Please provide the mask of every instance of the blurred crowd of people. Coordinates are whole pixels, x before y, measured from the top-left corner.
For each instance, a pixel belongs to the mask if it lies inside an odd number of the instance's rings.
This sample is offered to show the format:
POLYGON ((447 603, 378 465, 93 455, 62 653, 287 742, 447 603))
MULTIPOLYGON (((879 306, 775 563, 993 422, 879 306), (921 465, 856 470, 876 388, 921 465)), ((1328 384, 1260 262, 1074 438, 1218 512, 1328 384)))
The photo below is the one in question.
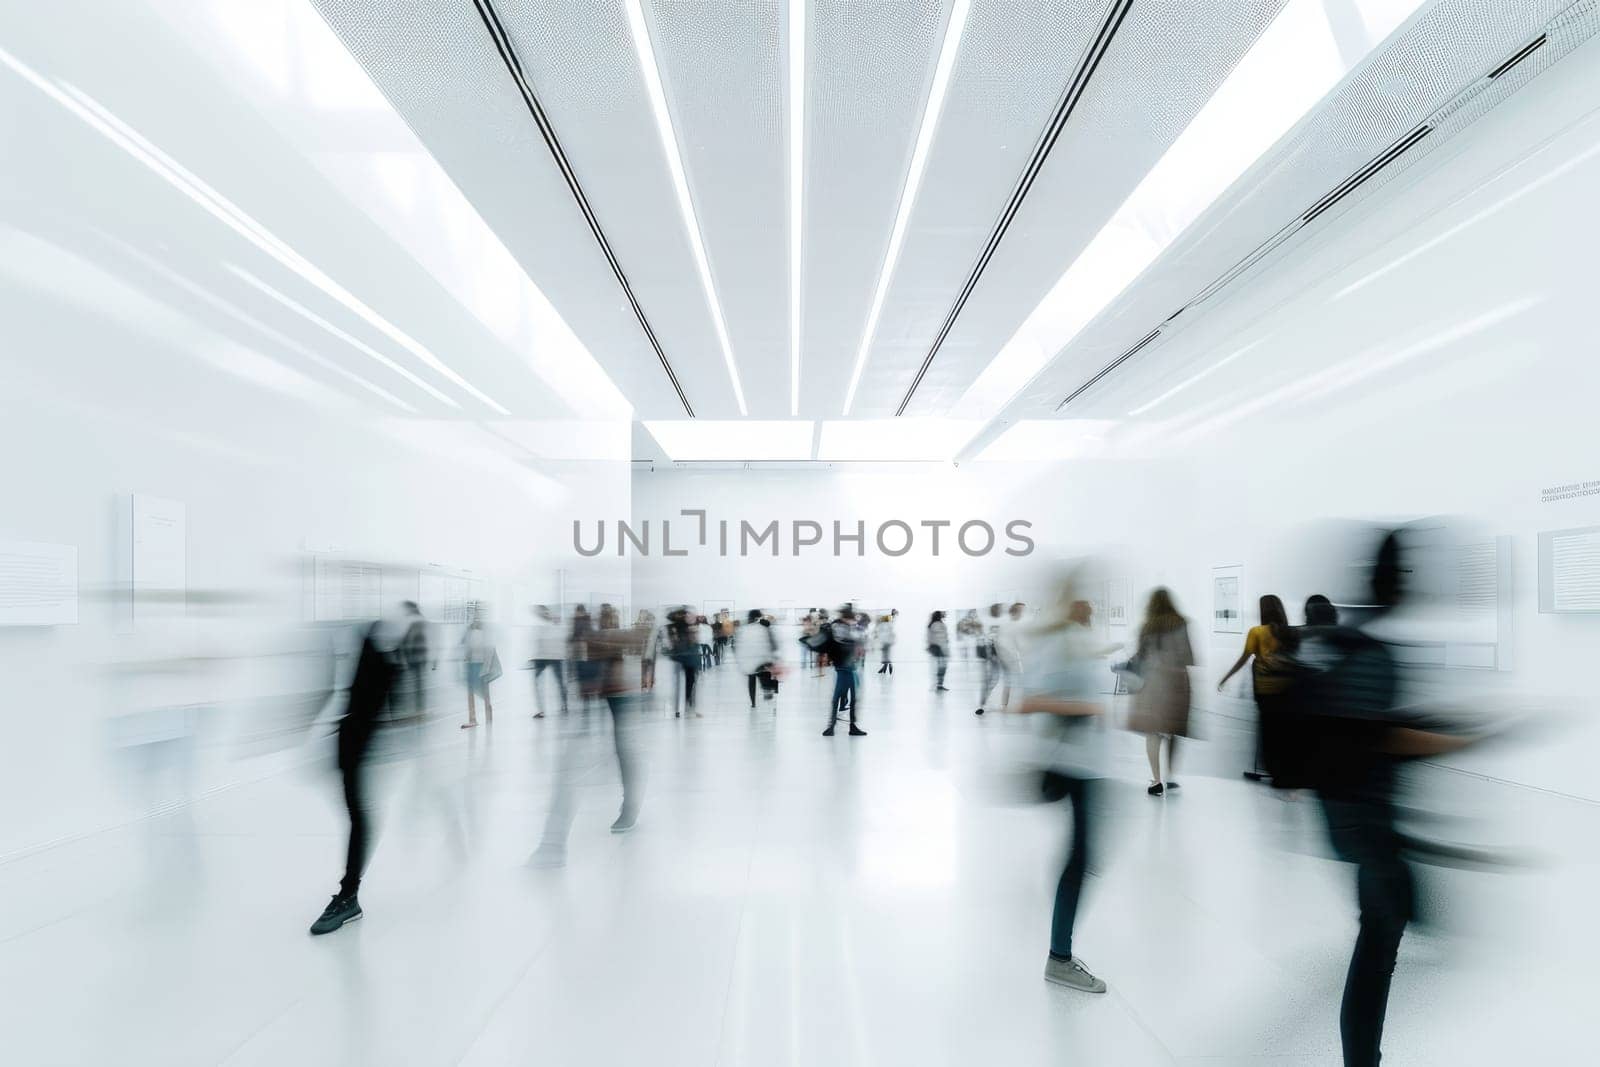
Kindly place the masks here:
MULTIPOLYGON (((1356 594, 1309 596, 1297 626, 1278 595, 1260 597, 1260 622, 1244 635, 1243 651, 1216 683, 1219 691, 1248 666, 1258 726, 1248 778, 1318 799, 1332 852, 1354 866, 1359 930, 1348 968, 1339 1021, 1347 1064, 1376 1064, 1398 945, 1416 907, 1411 864, 1425 846, 1398 827, 1405 762, 1462 748, 1484 733, 1413 682, 1415 635, 1397 640, 1391 621, 1406 598, 1405 532, 1380 530, 1361 561, 1366 581, 1356 594)), ((1109 641, 1088 591, 1098 565, 1085 560, 1065 570, 1033 610, 1021 601, 956 612, 931 611, 923 632, 931 706, 944 702, 951 660, 970 661, 977 716, 1002 714, 1030 740, 1008 774, 1028 802, 1068 804, 1070 846, 1056 886, 1044 978, 1074 990, 1101 994, 1108 986, 1076 953, 1075 920, 1102 828, 1095 813, 1107 766, 1108 708, 1126 706, 1124 727, 1144 738, 1151 798, 1170 797, 1180 788, 1174 768, 1182 740, 1193 736, 1191 674, 1198 664, 1189 623, 1169 588, 1152 589, 1128 642, 1109 641)), ((632 831, 640 819, 646 766, 637 739, 640 716, 653 707, 679 718, 702 718, 700 681, 708 671, 742 675, 749 709, 775 708, 786 679, 832 675, 822 733, 830 738, 844 719, 850 737, 863 737, 865 673, 892 684, 901 629, 898 609, 870 612, 850 603, 781 618, 760 609, 703 613, 687 606, 639 612, 626 624, 618 606, 533 607, 528 659, 535 719, 600 712, 608 720, 622 795, 612 832, 632 831)), ((362 916, 358 893, 372 838, 364 770, 375 740, 385 729, 421 717, 425 672, 437 669, 437 641, 414 603, 364 628, 338 726, 338 763, 350 823, 346 867, 338 890, 311 930, 326 934, 362 916)), ((493 723, 492 687, 502 675, 499 650, 481 609, 475 606, 456 643, 466 694, 465 730, 493 723)), ((562 866, 575 810, 576 759, 570 744, 559 756, 543 835, 529 862, 535 866, 562 866)))

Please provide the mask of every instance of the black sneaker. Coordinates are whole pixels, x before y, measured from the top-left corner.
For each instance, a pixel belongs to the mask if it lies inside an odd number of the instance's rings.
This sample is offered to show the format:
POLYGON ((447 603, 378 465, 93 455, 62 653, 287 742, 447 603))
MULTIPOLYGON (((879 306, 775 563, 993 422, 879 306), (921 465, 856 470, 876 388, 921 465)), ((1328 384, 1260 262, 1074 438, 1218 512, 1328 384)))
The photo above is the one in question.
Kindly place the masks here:
POLYGON ((851 723, 849 730, 849 736, 866 736, 866 732, 860 729, 857 725, 851 723))
POLYGON ((337 930, 347 923, 360 919, 363 913, 356 896, 352 894, 348 897, 334 896, 319 918, 310 928, 311 935, 323 935, 337 930))
POLYGON ((835 728, 831 725, 822 732, 822 736, 829 737, 834 736, 835 732, 835 728))
POLYGON ((1147 794, 1152 796, 1159 797, 1163 795, 1165 790, 1162 783, 1158 782, 1147 788, 1147 794))
POLYGON ((976 715, 981 716, 985 714, 985 709, 981 707, 978 707, 975 712, 976 715))
POLYGON ((1179 783, 1169 780, 1164 783, 1166 790, 1174 790, 1179 788, 1179 783))

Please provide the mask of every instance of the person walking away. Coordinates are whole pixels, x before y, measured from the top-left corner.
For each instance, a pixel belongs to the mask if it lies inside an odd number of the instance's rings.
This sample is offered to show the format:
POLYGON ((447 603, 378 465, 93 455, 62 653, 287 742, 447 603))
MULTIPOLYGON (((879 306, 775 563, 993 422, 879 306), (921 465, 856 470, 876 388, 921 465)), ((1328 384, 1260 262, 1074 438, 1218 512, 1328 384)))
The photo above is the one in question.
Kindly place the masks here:
POLYGON ((560 698, 560 710, 565 715, 568 711, 568 700, 564 669, 567 644, 558 619, 546 604, 534 607, 533 657, 530 662, 536 710, 533 718, 546 717, 541 690, 541 677, 547 673, 551 674, 560 698))
POLYGON ((1059 589, 1058 602, 1028 648, 1028 673, 1021 683, 1024 693, 1018 711, 1032 717, 1042 771, 1037 779, 1040 796, 1045 802, 1069 801, 1072 815, 1070 850, 1057 885, 1052 914, 1049 947, 1044 975, 1048 982, 1089 993, 1105 993, 1108 985, 1090 971, 1074 950, 1075 921, 1096 833, 1093 802, 1103 765, 1103 707, 1095 682, 1094 662, 1110 650, 1099 646, 1091 630, 1092 607, 1077 596, 1070 578, 1059 589))
POLYGON ((895 639, 895 612, 880 617, 877 627, 877 637, 880 649, 881 663, 878 674, 893 673, 892 651, 895 639))
POLYGON ((1243 777, 1256 782, 1268 778, 1263 766, 1263 752, 1270 732, 1278 721, 1276 717, 1287 680, 1283 660, 1293 652, 1294 635, 1289 626, 1286 611, 1280 598, 1269 594, 1259 598, 1259 612, 1261 623, 1248 631, 1243 652, 1218 683, 1216 691, 1221 692, 1228 681, 1248 663, 1252 665, 1252 692, 1258 710, 1257 731, 1253 769, 1245 772, 1243 777))
MULTIPOLYGON (((637 741, 638 694, 628 679, 633 676, 625 660, 641 655, 652 633, 646 626, 620 627, 620 613, 609 605, 601 605, 596 627, 586 638, 585 656, 593 668, 590 684, 596 697, 604 702, 612 717, 612 738, 621 781, 622 797, 620 812, 610 827, 611 833, 630 833, 637 825, 642 806, 644 763, 637 741)), ((552 800, 540 844, 527 862, 533 867, 557 867, 565 865, 568 839, 576 813, 575 786, 577 778, 588 770, 580 748, 583 736, 575 734, 564 737, 552 800)))
POLYGON ((468 713, 468 720, 460 728, 470 729, 478 726, 474 696, 481 695, 484 703, 486 724, 492 724, 492 703, 488 686, 498 675, 498 656, 482 620, 481 606, 474 605, 472 619, 462 637, 461 644, 465 666, 468 713))
POLYGON ((702 660, 695 623, 686 608, 673 611, 668 617, 669 646, 673 658, 680 668, 683 697, 683 712, 674 707, 674 716, 678 717, 685 712, 694 717, 702 717, 696 709, 696 682, 702 660))
POLYGON ((656 625, 654 614, 647 610, 640 610, 635 625, 647 631, 649 635, 640 657, 640 684, 641 692, 651 692, 654 688, 656 669, 656 661, 661 648, 662 629, 656 625))
POLYGON ((385 726, 391 703, 402 689, 401 675, 405 668, 400 648, 411 625, 410 619, 399 622, 374 621, 362 634, 355 667, 347 692, 346 708, 337 730, 337 760, 349 822, 345 869, 338 890, 309 931, 315 936, 330 933, 364 916, 358 897, 362 876, 370 855, 371 817, 366 791, 369 757, 376 734, 385 726))
POLYGON ((858 723, 858 697, 857 660, 860 649, 854 611, 850 605, 845 605, 829 627, 827 641, 822 649, 834 666, 835 683, 830 705, 830 719, 823 736, 833 736, 840 712, 849 709, 849 736, 866 736, 866 732, 860 729, 858 723))
POLYGON ((740 671, 746 675, 750 710, 755 710, 757 689, 762 689, 765 699, 772 699, 774 684, 772 670, 778 658, 777 641, 768 621, 758 608, 748 611, 746 622, 734 633, 733 654, 740 671))
POLYGON ((1186 619, 1178 612, 1168 589, 1158 586, 1149 597, 1132 669, 1140 680, 1128 729, 1145 736, 1152 783, 1146 790, 1149 795, 1159 797, 1179 786, 1173 777, 1177 738, 1189 736, 1191 691, 1188 668, 1195 663, 1186 619), (1166 742, 1166 778, 1161 771, 1161 747, 1166 742))
POLYGON ((926 633, 927 649, 932 661, 934 673, 934 691, 939 692, 949 691, 944 684, 949 658, 949 634, 944 612, 936 609, 931 615, 926 633))

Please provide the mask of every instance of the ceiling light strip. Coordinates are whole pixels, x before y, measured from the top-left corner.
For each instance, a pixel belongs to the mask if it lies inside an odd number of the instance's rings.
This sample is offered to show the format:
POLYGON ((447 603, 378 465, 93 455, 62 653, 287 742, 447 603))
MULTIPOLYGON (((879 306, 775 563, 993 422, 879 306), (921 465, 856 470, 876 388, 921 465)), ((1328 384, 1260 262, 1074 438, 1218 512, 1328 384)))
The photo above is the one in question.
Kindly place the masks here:
POLYGON ((722 307, 718 297, 676 133, 666 99, 660 71, 640 0, 625 0, 624 7, 646 90, 649 98, 682 218, 698 273, 700 277, 725 365, 741 417, 748 414, 746 403, 722 307))
POLYGON ((789 174, 790 336, 790 354, 791 416, 798 416, 800 400, 802 249, 804 154, 804 106, 806 86, 806 58, 805 45, 806 11, 805 0, 789 0, 789 61, 788 78, 789 174))
POLYGON ((1002 241, 1045 162, 1082 97, 1132 6, 1132 0, 1114 0, 1093 39, 1081 59, 1048 124, 975 264, 935 337, 929 350, 895 413, 898 418, 904 414, 919 386, 1002 241))
MULTIPOLYGON (((54 83, 0 48, 0 61, 186 196, 246 240, 422 360, 427 365, 502 415, 510 412, 460 376, 424 346, 399 329, 214 188, 177 162, 88 94, 65 82, 54 83)), ((456 400, 424 384, 423 388, 449 406, 460 407, 456 400)))
POLYGON ((600 248, 649 344, 656 356, 687 415, 694 419, 695 413, 667 356, 640 304, 558 139, 552 124, 525 77, 521 64, 497 13, 490 0, 474 0, 474 4, 503 62, 506 67, 590 230, 600 248))
MULTIPOLYGON (((1207 286, 1163 322, 1162 327, 1184 312, 1210 299, 1328 211, 1346 199, 1380 172, 1394 163, 1436 131, 1464 100, 1477 94, 1485 84, 1496 80, 1544 46, 1549 33, 1542 33, 1496 67, 1490 74, 1457 92, 1449 101, 1433 110, 1427 118, 1337 185, 1303 213, 1207 286)), ((1129 351, 1103 368, 1088 381, 1071 392, 1054 410, 1059 411, 1112 371, 1161 332, 1159 328, 1129 351)), ((1132 413, 1138 414, 1164 399, 1170 392, 1132 413)))
POLYGON ((1156 328, 1104 367, 1065 398, 1056 408, 1058 412, 1076 398, 1086 392, 1100 381, 1161 336, 1161 329, 1156 328))
POLYGON ((860 344, 842 412, 847 417, 850 413, 898 258, 926 165, 932 139, 941 113, 954 63, 970 6, 970 0, 955 0, 947 25, 893 226, 860 344))

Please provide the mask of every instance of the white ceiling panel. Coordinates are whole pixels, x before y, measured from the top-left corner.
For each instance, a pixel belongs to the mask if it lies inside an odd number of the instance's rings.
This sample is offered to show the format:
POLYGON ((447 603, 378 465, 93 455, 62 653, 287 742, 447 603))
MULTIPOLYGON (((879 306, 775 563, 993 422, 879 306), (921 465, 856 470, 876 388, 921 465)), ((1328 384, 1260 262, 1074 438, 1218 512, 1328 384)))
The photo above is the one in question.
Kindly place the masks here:
MULTIPOLYGON (((1033 381, 1007 412, 1007 418, 1048 417, 1070 393, 1277 232, 1470 83, 1483 76, 1569 4, 1571 0, 1533 0, 1512 6, 1492 0, 1436 0, 1357 70, 1173 244, 1171 248, 1033 381)), ((1304 231, 1307 239, 1340 226, 1337 210, 1304 231)), ((1438 144, 1425 140, 1403 160, 1410 162, 1438 144)), ((1371 195, 1400 168, 1363 187, 1362 195, 1371 195)), ((1077 404, 1062 417, 1085 414, 1077 404)))
POLYGON ((891 232, 950 7, 936 2, 830 2, 812 2, 808 70, 801 413, 833 417, 839 414, 891 232))
POLYGON ((697 212, 752 418, 786 417, 790 412, 788 311, 786 117, 786 4, 775 0, 753 0, 723 7, 692 0, 652 0, 645 7, 697 212))

